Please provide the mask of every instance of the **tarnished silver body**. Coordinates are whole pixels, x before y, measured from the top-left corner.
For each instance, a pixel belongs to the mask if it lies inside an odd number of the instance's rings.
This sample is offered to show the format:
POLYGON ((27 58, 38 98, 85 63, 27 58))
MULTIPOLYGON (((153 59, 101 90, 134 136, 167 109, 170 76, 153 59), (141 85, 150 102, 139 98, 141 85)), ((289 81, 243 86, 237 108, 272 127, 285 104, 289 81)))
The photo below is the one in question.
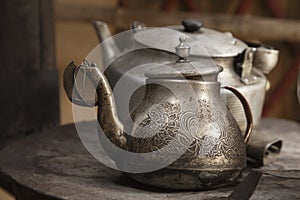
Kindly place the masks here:
POLYGON ((142 103, 133 113, 133 119, 138 126, 133 127, 133 135, 137 137, 146 136, 142 134, 151 132, 154 136, 149 138, 132 140, 128 145, 131 151, 142 153, 159 150, 166 144, 175 138, 181 146, 170 146, 161 153, 163 156, 154 158, 160 160, 167 159, 172 154, 180 153, 185 146, 189 146, 188 150, 177 160, 165 168, 154 172, 131 174, 133 178, 143 183, 167 188, 180 189, 208 189, 225 185, 233 181, 246 166, 246 151, 244 141, 239 127, 235 120, 226 108, 220 98, 220 84, 216 82, 207 83, 198 81, 152 79, 148 81, 146 92, 147 95, 142 103), (193 104, 188 104, 191 95, 185 90, 186 84, 194 89, 198 95, 199 104, 196 108, 193 104), (180 90, 181 96, 176 96, 167 88, 161 85, 167 86, 173 90, 180 90), (167 120, 159 123, 160 116, 167 116, 167 120))

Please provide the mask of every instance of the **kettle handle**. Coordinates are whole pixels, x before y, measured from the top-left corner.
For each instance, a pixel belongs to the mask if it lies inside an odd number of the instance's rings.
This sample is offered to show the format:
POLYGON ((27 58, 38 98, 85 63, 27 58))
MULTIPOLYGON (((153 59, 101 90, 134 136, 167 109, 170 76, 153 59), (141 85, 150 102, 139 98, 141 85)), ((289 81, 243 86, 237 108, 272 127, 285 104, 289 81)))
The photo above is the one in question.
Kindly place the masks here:
POLYGON ((247 124, 246 130, 244 138, 244 143, 247 144, 249 140, 250 136, 252 132, 253 126, 253 118, 251 110, 249 105, 246 99, 245 98, 239 91, 232 87, 228 86, 223 86, 222 88, 226 89, 232 92, 240 101, 241 102, 245 113, 247 124))

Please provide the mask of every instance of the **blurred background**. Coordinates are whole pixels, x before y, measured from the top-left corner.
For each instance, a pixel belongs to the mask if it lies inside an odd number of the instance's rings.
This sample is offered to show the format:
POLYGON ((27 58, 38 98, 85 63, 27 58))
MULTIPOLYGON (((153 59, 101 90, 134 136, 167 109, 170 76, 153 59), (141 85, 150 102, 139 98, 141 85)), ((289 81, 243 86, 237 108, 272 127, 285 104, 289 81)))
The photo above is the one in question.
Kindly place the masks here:
MULTIPOLYGON (((144 23, 148 26, 160 26, 180 24, 182 19, 189 18, 194 18, 203 22, 205 27, 223 31, 228 31, 232 32, 234 36, 242 40, 265 43, 274 47, 280 51, 279 62, 272 72, 268 76, 271 87, 266 96, 263 117, 277 117, 300 121, 300 111, 296 95, 296 88, 297 72, 300 65, 300 48, 299 25, 300 14, 299 10, 300 6, 300 2, 296 0, 193 0, 101 0, 55 0, 56 22, 55 24, 56 48, 57 65, 59 72, 60 83, 63 71, 68 62, 74 60, 76 64, 80 64, 82 60, 99 42, 90 21, 97 19, 108 23, 112 32, 115 33, 128 29, 131 21, 136 20, 144 23), (294 29, 287 29, 285 25, 295 21, 299 24, 294 29), (239 22, 233 24, 232 17, 233 15, 239 22)), ((60 84, 60 122, 64 124, 72 122, 71 108, 70 103, 66 97, 60 84)))
MULTIPOLYGON (((62 82, 62 75, 65 68, 70 61, 74 60, 76 64, 80 64, 87 55, 99 42, 91 22, 93 20, 98 20, 106 22, 113 34, 129 29, 130 22, 136 20, 152 27, 180 24, 183 19, 194 18, 202 22, 205 27, 223 31, 231 31, 236 38, 243 40, 264 43, 273 46, 280 51, 279 62, 272 72, 268 76, 271 86, 265 98, 263 117, 272 117, 288 119, 300 122, 300 110, 296 94, 297 75, 300 64, 300 1, 296 0, 150 0, 23 0, 8 0, 1 3, 3 9, 1 21, 2 26, 1 41, 2 48, 1 61, 6 64, 1 67, 1 90, 7 98, 1 99, 1 126, 12 124, 10 129, 1 127, 0 142, 6 136, 10 137, 18 133, 27 134, 40 127, 72 123, 72 107, 64 92, 62 82), (39 67, 32 70, 41 72, 36 75, 26 70, 26 65, 20 66, 22 60, 13 61, 16 54, 24 54, 23 60, 39 67), (24 84, 31 84, 25 89, 26 95, 21 92, 20 85, 7 86, 7 80, 24 84), (43 36, 34 47, 28 41, 36 42, 34 32, 39 32, 43 36), (21 24, 17 32, 9 26, 15 23, 21 24), (38 60, 27 56, 31 51, 33 55, 39 54, 38 60), (18 74, 18 78, 7 76, 12 71, 18 74), (24 95, 28 101, 15 101, 24 95), (34 101, 34 95, 38 95, 44 98, 34 101), (14 43, 26 48, 14 48, 14 43), (34 110, 40 110, 39 115, 32 114, 34 110), (17 13, 10 13, 16 8, 17 13), (41 93, 41 88, 48 94, 41 93), (23 40, 27 35, 29 40, 23 40), (28 97, 28 91, 33 94, 28 97), (42 25, 36 27, 35 23, 42 25), (24 18, 30 12, 30 16, 24 18), (12 41, 13 36, 17 39, 12 41), (4 105, 14 105, 9 107, 4 105)), ((14 198, 0 190, 0 199, 5 200, 14 198)))

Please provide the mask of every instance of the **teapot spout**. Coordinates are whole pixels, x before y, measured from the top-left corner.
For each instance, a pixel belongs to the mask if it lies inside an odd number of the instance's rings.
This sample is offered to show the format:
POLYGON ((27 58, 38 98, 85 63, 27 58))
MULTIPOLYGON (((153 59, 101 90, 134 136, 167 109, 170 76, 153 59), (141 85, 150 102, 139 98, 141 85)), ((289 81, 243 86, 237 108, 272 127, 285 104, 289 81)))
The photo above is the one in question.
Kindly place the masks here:
POLYGON ((115 102, 111 88, 108 81, 104 75, 97 67, 95 63, 89 64, 85 59, 83 64, 79 66, 75 66, 73 62, 70 63, 66 69, 64 75, 64 87, 69 98, 73 103, 78 104, 82 106, 98 106, 98 120, 101 127, 105 134, 114 144, 123 149, 126 149, 126 139, 124 135, 123 129, 123 125, 119 120, 116 108, 115 102), (93 103, 88 102, 85 104, 81 102, 86 102, 83 96, 78 96, 76 90, 77 92, 76 80, 76 74, 81 73, 89 79, 96 89, 97 97, 93 103))
POLYGON ((115 58, 120 55, 120 50, 117 46, 114 40, 111 36, 112 36, 107 24, 101 21, 93 21, 93 25, 94 27, 100 43, 102 43, 101 46, 102 55, 104 62, 104 64, 108 64, 115 58))
POLYGON ((278 61, 279 55, 279 50, 274 49, 273 47, 268 45, 262 44, 258 44, 251 42, 246 42, 250 48, 256 49, 255 50, 253 60, 253 66, 261 71, 266 74, 269 74, 271 71, 276 65, 278 61))

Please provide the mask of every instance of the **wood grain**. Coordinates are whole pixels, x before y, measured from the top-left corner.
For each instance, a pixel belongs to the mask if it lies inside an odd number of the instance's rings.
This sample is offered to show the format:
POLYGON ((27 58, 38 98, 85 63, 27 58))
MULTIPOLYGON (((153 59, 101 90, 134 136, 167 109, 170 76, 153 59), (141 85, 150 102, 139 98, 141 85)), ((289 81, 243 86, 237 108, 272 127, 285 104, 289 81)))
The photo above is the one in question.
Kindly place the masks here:
POLYGON ((0 33, 0 58, 1 62, 0 73, 0 88, 1 92, 0 105, 1 114, 0 127, 0 144, 6 137, 29 133, 40 128, 57 124, 59 116, 58 99, 58 91, 57 74, 54 56, 54 34, 53 5, 51 0, 11 0, 9 1, 0 1, 0 6, 2 10, 0 14, 0 23, 3 29, 0 33))
POLYGON ((206 13, 184 12, 179 12, 181 11, 166 13, 157 11, 141 10, 136 10, 104 8, 100 6, 84 5, 75 5, 57 2, 55 6, 55 11, 57 19, 64 20, 91 21, 97 19, 112 24, 114 24, 118 27, 124 29, 128 29, 130 23, 135 20, 141 21, 151 27, 180 24, 182 19, 191 18, 197 19, 203 22, 205 27, 211 28, 222 31, 230 31, 235 33, 238 37, 242 38, 270 41, 283 41, 300 42, 300 23, 298 20, 284 19, 279 19, 264 17, 235 15, 229 14, 216 14, 206 13), (270 30, 272 30, 272 34, 270 34, 270 30))

